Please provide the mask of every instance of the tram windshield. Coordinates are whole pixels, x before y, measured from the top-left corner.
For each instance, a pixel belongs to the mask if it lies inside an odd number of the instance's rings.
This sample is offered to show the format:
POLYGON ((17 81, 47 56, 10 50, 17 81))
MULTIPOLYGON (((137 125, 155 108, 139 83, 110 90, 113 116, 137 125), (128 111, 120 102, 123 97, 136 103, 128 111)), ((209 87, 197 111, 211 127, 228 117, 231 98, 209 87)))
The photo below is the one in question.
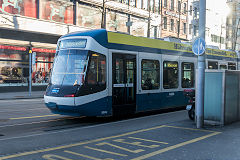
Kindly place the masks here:
POLYGON ((71 85, 73 86, 82 85, 84 81, 84 78, 86 74, 88 59, 88 51, 82 50, 74 50, 70 49, 72 50, 61 50, 57 52, 56 58, 54 62, 52 74, 51 79, 51 83, 54 85, 71 85))

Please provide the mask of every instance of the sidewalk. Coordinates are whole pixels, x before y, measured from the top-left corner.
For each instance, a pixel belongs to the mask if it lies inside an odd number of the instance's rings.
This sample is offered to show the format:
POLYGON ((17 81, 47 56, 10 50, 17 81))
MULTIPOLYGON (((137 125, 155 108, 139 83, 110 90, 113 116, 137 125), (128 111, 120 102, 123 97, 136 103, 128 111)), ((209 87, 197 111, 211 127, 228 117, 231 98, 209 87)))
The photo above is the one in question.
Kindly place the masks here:
POLYGON ((0 93, 0 100, 15 99, 24 99, 39 98, 43 98, 44 96, 45 91, 33 91, 32 90, 31 95, 30 97, 29 92, 25 91, 27 92, 12 92, 0 93))

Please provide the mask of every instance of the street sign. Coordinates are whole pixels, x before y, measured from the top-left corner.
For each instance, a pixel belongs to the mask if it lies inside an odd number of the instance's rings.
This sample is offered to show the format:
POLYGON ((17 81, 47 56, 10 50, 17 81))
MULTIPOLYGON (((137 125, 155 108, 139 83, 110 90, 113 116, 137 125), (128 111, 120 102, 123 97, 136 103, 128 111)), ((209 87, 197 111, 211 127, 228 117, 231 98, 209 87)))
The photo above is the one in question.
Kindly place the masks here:
POLYGON ((202 55, 205 51, 206 45, 205 40, 201 38, 197 38, 194 42, 192 46, 192 50, 194 54, 198 56, 202 55))
POLYGON ((32 65, 35 65, 36 61, 36 52, 33 52, 32 57, 32 65))

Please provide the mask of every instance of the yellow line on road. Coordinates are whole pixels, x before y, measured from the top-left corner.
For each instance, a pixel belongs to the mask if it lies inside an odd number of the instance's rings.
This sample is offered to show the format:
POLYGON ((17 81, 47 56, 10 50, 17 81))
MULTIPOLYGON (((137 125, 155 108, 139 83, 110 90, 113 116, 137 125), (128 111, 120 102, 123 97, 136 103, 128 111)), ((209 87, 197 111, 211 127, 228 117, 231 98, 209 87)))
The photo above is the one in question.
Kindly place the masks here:
MULTIPOLYGON (((50 148, 32 151, 26 152, 0 157, 0 160, 4 160, 8 159, 13 158, 30 155, 35 154, 52 151, 69 148, 72 147, 88 144, 92 143, 99 142, 115 138, 123 137, 124 136, 128 136, 134 134, 148 131, 162 128, 166 127, 170 127, 170 126, 162 125, 154 127, 151 128, 138 130, 114 136, 106 137, 92 140, 73 144, 66 145, 50 148)), ((207 132, 213 132, 213 133, 188 141, 165 148, 158 151, 153 152, 133 159, 134 160, 139 160, 151 157, 164 152, 177 148, 181 147, 185 145, 193 143, 207 138, 218 134, 222 132, 217 132, 209 131, 207 132)), ((183 128, 181 129, 187 129, 192 130, 194 129, 188 128, 183 128)), ((202 131, 206 131, 208 130, 199 130, 202 131)), ((175 127, 176 128, 181 128, 179 127, 175 127)), ((175 126, 171 126, 171 127, 175 128, 173 127, 175 126)))
POLYGON ((87 146, 84 146, 85 148, 97 151, 106 153, 116 155, 125 157, 129 155, 123 154, 122 154, 114 152, 104 150, 100 149, 87 146))
POLYGON ((24 117, 8 118, 11 120, 13 120, 26 119, 38 118, 47 117, 60 116, 57 114, 52 114, 50 115, 46 115, 38 116, 24 117))
POLYGON ((96 158, 91 156, 85 155, 78 153, 70 151, 65 150, 64 152, 75 155, 79 156, 90 159, 95 160, 115 160, 111 158, 102 159, 96 158))
POLYGON ((33 151, 25 152, 20 153, 6 156, 2 157, 0 157, 0 160, 4 160, 8 159, 13 158, 24 156, 40 153, 52 151, 57 150, 73 147, 87 144, 91 143, 98 142, 106 140, 120 137, 125 136, 126 136, 138 133, 145 132, 151 130, 157 129, 165 127, 165 125, 161 125, 161 126, 154 127, 146 129, 139 130, 135 131, 129 132, 122 134, 114 136, 106 137, 93 140, 72 144, 61 146, 50 148, 38 150, 33 151))
POLYGON ((173 126, 165 125, 165 127, 174 128, 180 129, 191 130, 196 131, 209 132, 216 132, 214 131, 206 130, 202 129, 190 128, 183 127, 173 126))
POLYGON ((188 144, 194 143, 201 140, 208 138, 212 136, 214 136, 221 133, 222 132, 215 132, 210 134, 197 138, 184 142, 168 147, 154 152, 144 155, 141 156, 136 158, 130 159, 133 160, 141 160, 152 157, 154 156, 162 153, 165 152, 181 147, 188 144))
POLYGON ((129 137, 127 138, 133 139, 145 141, 157 143, 163 144, 167 144, 169 143, 163 142, 152 140, 145 139, 134 137, 129 137))

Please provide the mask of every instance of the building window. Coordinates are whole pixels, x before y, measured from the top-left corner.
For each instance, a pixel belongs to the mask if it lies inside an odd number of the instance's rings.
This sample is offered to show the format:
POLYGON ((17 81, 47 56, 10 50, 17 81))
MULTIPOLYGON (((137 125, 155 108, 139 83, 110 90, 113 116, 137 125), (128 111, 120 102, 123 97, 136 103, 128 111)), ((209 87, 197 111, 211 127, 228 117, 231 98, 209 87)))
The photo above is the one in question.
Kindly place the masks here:
POLYGON ((192 6, 190 6, 190 14, 192 17, 192 6))
POLYGON ((178 12, 181 12, 181 1, 178 1, 178 12))
POLYGON ((198 14, 198 10, 195 6, 194 11, 194 17, 197 18, 198 14))
POLYGON ((189 34, 192 34, 192 24, 189 24, 189 34))
POLYGON ((174 31, 174 19, 171 19, 170 26, 170 31, 174 31))
POLYGON ((159 14, 160 14, 160 9, 161 5, 160 7, 160 1, 159 0, 155 0, 155 5, 154 9, 155 7, 155 12, 159 14))
POLYGON ((142 90, 148 90, 159 89, 160 85, 160 68, 159 61, 157 60, 149 60, 143 59, 141 63, 141 69, 142 67, 141 74, 141 84, 142 90))
POLYGON ((143 8, 141 9, 148 10, 148 2, 150 1, 147 1, 143 0, 142 2, 142 6, 143 8))
POLYGON ((136 0, 130 0, 130 6, 136 7, 136 0))
POLYGON ((150 9, 150 11, 154 12, 155 9, 155 0, 149 0, 148 2, 150 3, 148 4, 148 9, 147 10, 149 11, 149 9, 150 9), (150 5, 150 6, 149 6, 150 5), (149 8, 150 7, 150 8, 149 8))
POLYGON ((178 20, 177 23, 177 33, 180 34, 180 24, 178 20))
POLYGON ((182 88, 190 88, 194 87, 194 63, 184 62, 182 64, 182 88))
POLYGON ((187 12, 187 5, 188 4, 184 3, 184 14, 188 13, 187 12))
POLYGON ((163 88, 166 89, 178 88, 178 62, 174 61, 164 61, 163 66, 163 88))
POLYGON ((186 23, 183 23, 183 33, 186 34, 186 23))
POLYGON ((167 8, 167 4, 168 0, 164 0, 164 7, 167 8))
POLYGON ((198 34, 198 26, 194 25, 193 32, 194 36, 197 36, 198 34))
POLYGON ((171 0, 170 9, 173 10, 174 10, 174 0, 171 0))
POLYGON ((142 8, 142 0, 137 0, 136 5, 137 8, 142 8))
POLYGON ((164 27, 163 25, 164 29, 167 29, 167 17, 164 17, 163 19, 164 23, 163 22, 164 27))

